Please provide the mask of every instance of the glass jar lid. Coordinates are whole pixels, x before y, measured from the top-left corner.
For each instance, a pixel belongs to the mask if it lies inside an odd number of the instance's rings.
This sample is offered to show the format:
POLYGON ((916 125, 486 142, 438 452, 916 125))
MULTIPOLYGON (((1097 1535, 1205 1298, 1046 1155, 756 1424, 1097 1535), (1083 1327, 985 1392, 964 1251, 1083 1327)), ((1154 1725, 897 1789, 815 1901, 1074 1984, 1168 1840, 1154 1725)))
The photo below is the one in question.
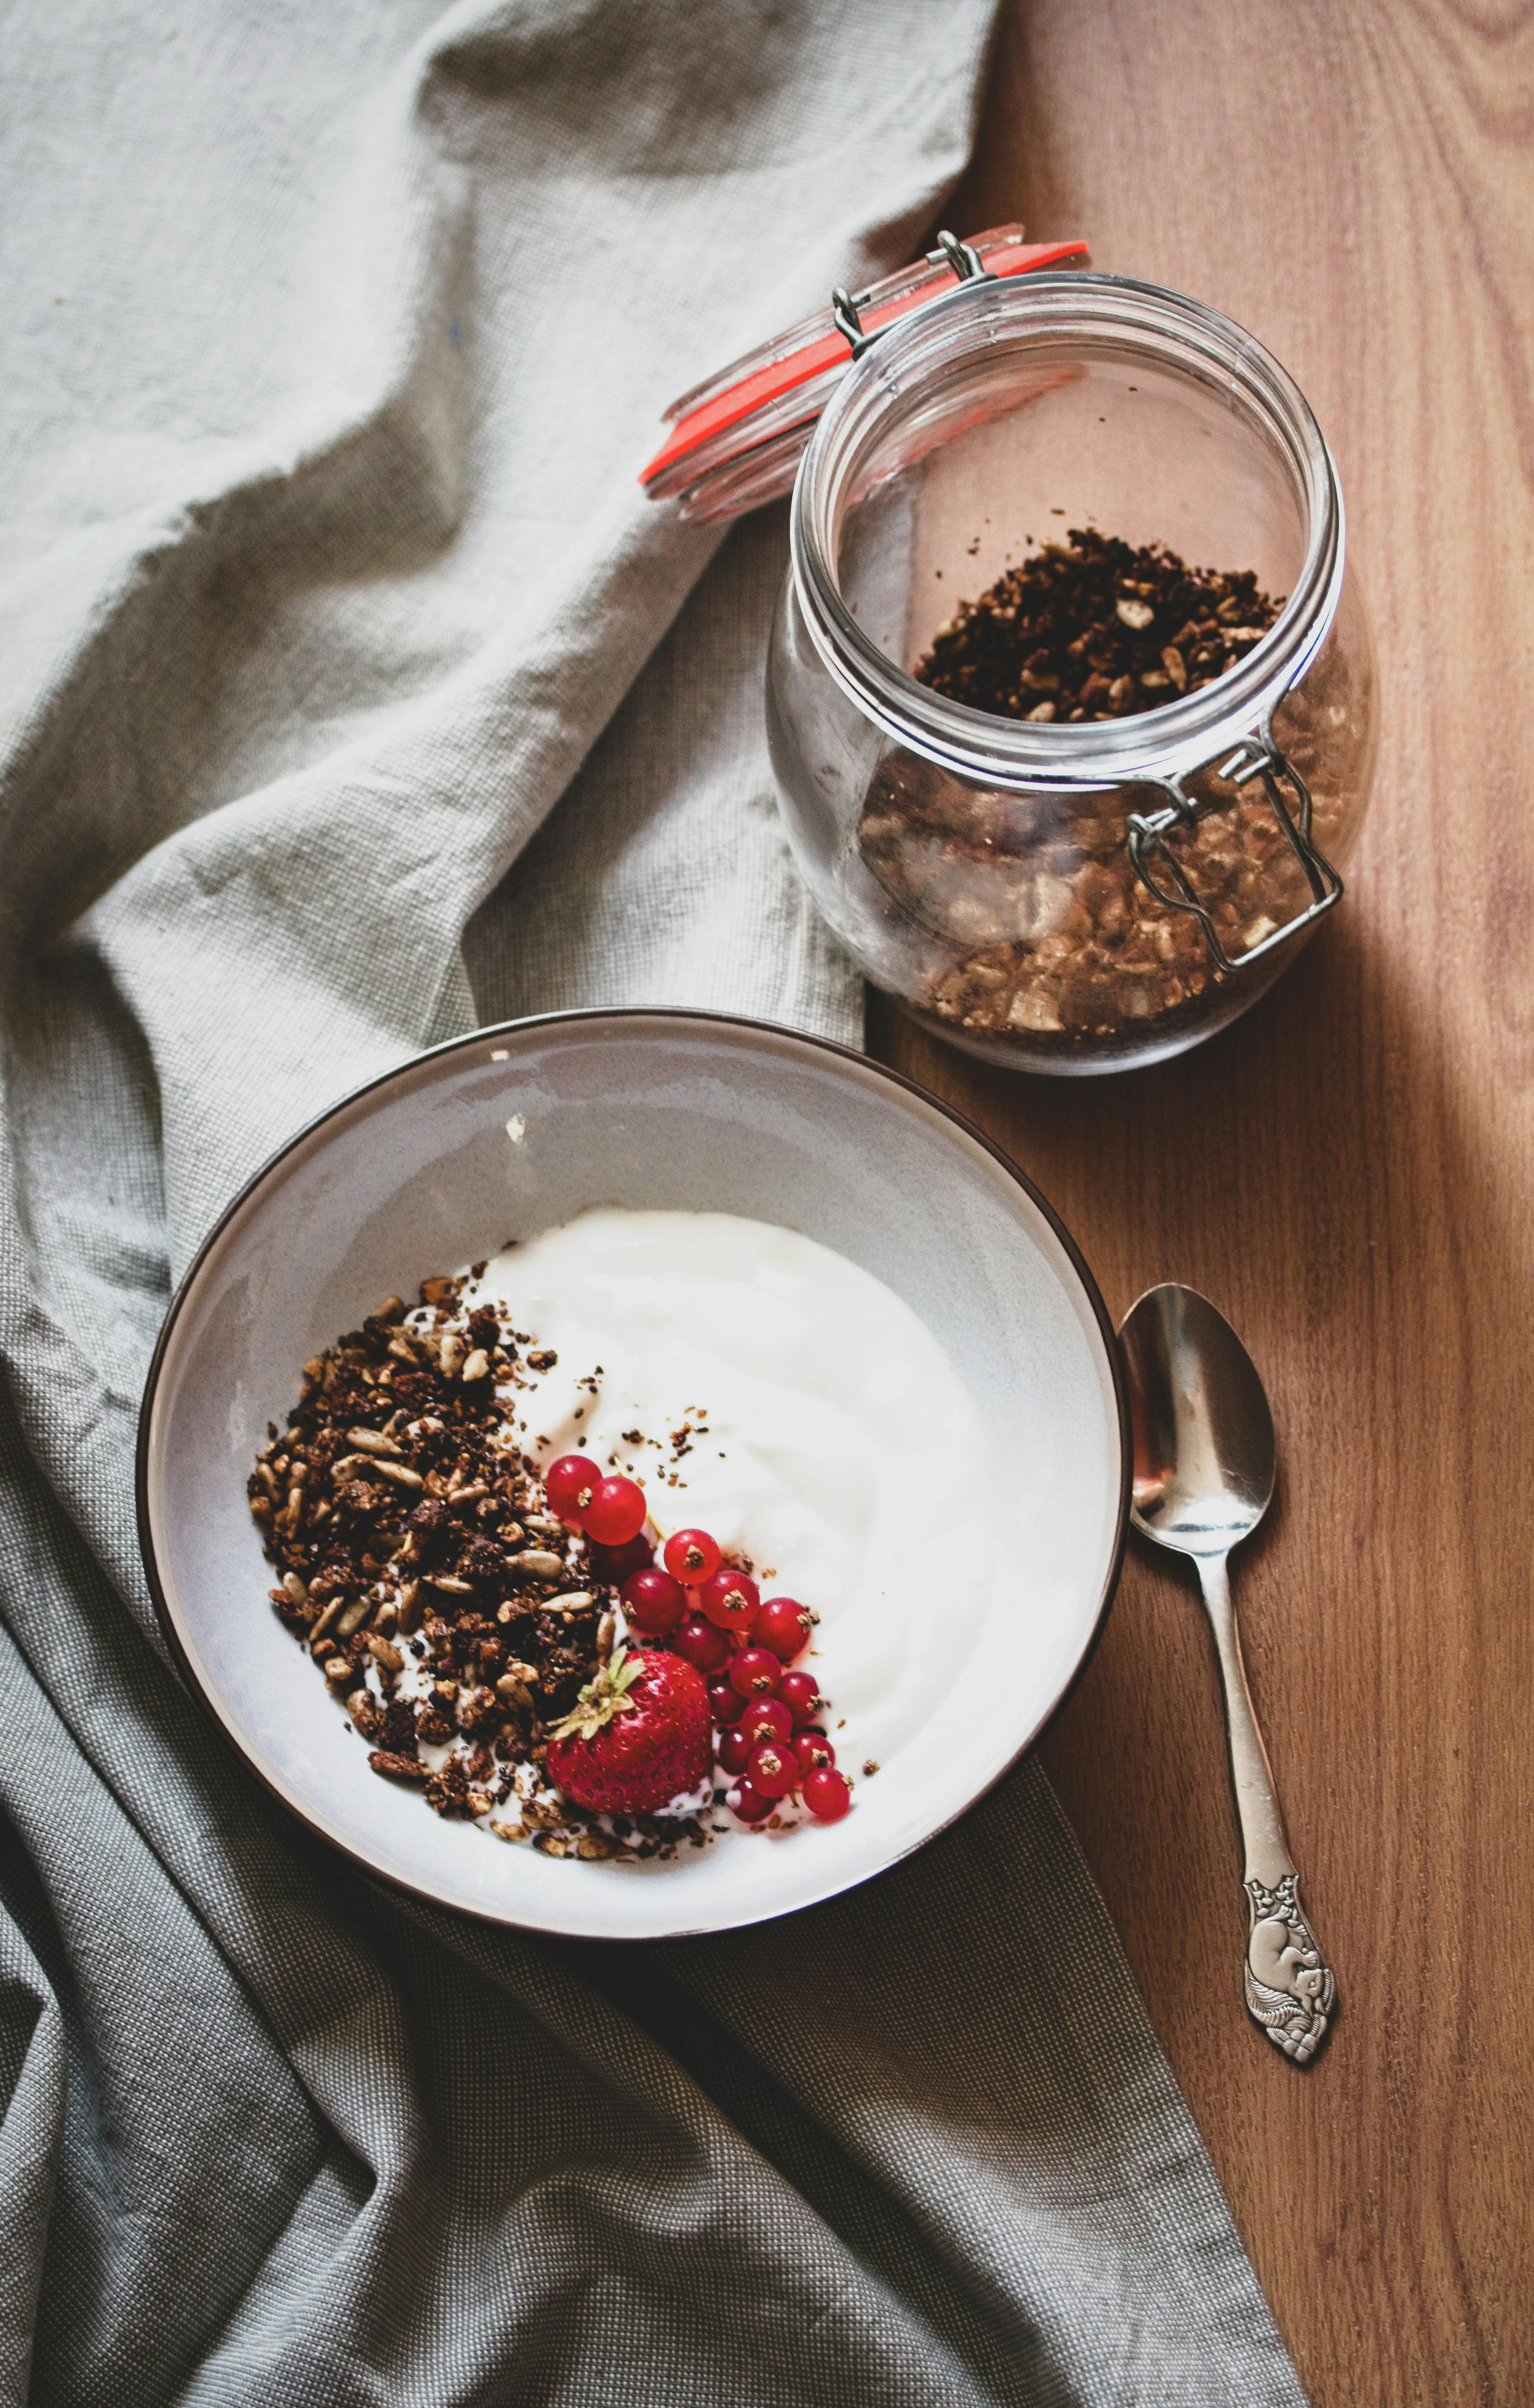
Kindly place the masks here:
POLYGON ((829 307, 796 323, 681 396, 664 413, 669 432, 639 479, 651 499, 678 499, 681 516, 691 522, 718 523, 788 494, 817 420, 855 360, 888 328, 964 283, 1003 280, 1039 270, 1085 265, 1089 246, 1079 238, 1029 246, 1022 224, 1011 222, 962 243, 946 231, 925 257, 854 295, 839 287, 829 307))

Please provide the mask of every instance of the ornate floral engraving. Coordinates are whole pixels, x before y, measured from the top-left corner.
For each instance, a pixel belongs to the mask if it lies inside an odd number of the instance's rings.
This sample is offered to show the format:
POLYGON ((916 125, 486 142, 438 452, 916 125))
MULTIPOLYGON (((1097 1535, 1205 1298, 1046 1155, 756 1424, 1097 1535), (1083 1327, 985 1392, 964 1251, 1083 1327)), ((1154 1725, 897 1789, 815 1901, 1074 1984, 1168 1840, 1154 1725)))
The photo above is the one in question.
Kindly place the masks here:
POLYGON ((1304 2064, 1313 2056, 1327 2029, 1336 1999, 1335 1975, 1323 1960, 1298 1904, 1297 1875, 1290 1871, 1271 1890, 1253 1876, 1245 1885, 1253 1911, 1243 1984, 1248 2009, 1276 2046, 1297 2063, 1304 2064))

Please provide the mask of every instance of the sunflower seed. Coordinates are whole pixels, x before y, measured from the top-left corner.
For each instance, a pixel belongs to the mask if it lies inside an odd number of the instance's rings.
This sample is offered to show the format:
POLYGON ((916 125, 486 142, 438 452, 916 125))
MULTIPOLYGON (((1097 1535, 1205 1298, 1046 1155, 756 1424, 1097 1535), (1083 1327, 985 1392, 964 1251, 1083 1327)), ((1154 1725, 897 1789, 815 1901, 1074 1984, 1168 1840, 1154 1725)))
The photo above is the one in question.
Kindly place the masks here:
POLYGON ((387 1640, 369 1631, 366 1641, 368 1651, 382 1669, 395 1674, 403 1669, 404 1658, 399 1649, 387 1640))
POLYGON ((461 1377, 465 1383, 475 1383, 486 1377, 490 1369, 489 1355, 483 1348, 476 1348, 468 1355, 463 1366, 461 1377))
POLYGON ((366 1455, 377 1456, 397 1456, 404 1451, 384 1432, 356 1426, 346 1433, 346 1444, 366 1455))
POLYGON ((366 1595, 346 1605, 335 1625, 337 1636, 343 1638, 351 1636, 370 1615, 373 1600, 366 1595))
POLYGON ((374 1462, 373 1469, 377 1474, 406 1489, 420 1490, 423 1487, 423 1476, 404 1464, 385 1459, 374 1462))

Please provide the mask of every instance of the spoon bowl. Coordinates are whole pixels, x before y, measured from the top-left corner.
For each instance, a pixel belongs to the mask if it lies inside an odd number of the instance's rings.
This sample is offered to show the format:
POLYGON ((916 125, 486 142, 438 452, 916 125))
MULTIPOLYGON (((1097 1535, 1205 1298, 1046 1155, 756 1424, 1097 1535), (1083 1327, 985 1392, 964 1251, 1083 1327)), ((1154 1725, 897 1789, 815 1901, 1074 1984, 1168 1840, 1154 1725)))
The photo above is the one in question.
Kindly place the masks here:
POLYGON ((1133 1446, 1132 1516, 1141 1535, 1185 1554, 1225 1555, 1260 1523, 1272 1496, 1277 1452, 1271 1416, 1260 1376, 1232 1326, 1208 1299, 1189 1287, 1165 1283, 1140 1297, 1120 1331, 1131 1383, 1133 1446))

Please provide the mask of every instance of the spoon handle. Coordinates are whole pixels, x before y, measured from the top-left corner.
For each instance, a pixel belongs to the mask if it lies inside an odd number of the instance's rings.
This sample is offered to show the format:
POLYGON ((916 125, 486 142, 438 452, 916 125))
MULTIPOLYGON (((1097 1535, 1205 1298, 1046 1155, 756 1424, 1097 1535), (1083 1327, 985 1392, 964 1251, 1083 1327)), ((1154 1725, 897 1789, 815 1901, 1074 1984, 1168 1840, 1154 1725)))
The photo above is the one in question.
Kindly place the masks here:
POLYGON ((1231 1770, 1245 1854, 1244 1885, 1249 1904, 1249 1929, 1243 1984, 1247 2009, 1283 2053, 1297 2064, 1308 2063, 1326 2034, 1336 2000, 1335 1975, 1323 1959, 1298 1901, 1298 1872, 1291 1858, 1270 1770, 1245 1675, 1226 1557, 1196 1558, 1207 1611, 1212 1626, 1225 1691, 1231 1770))

